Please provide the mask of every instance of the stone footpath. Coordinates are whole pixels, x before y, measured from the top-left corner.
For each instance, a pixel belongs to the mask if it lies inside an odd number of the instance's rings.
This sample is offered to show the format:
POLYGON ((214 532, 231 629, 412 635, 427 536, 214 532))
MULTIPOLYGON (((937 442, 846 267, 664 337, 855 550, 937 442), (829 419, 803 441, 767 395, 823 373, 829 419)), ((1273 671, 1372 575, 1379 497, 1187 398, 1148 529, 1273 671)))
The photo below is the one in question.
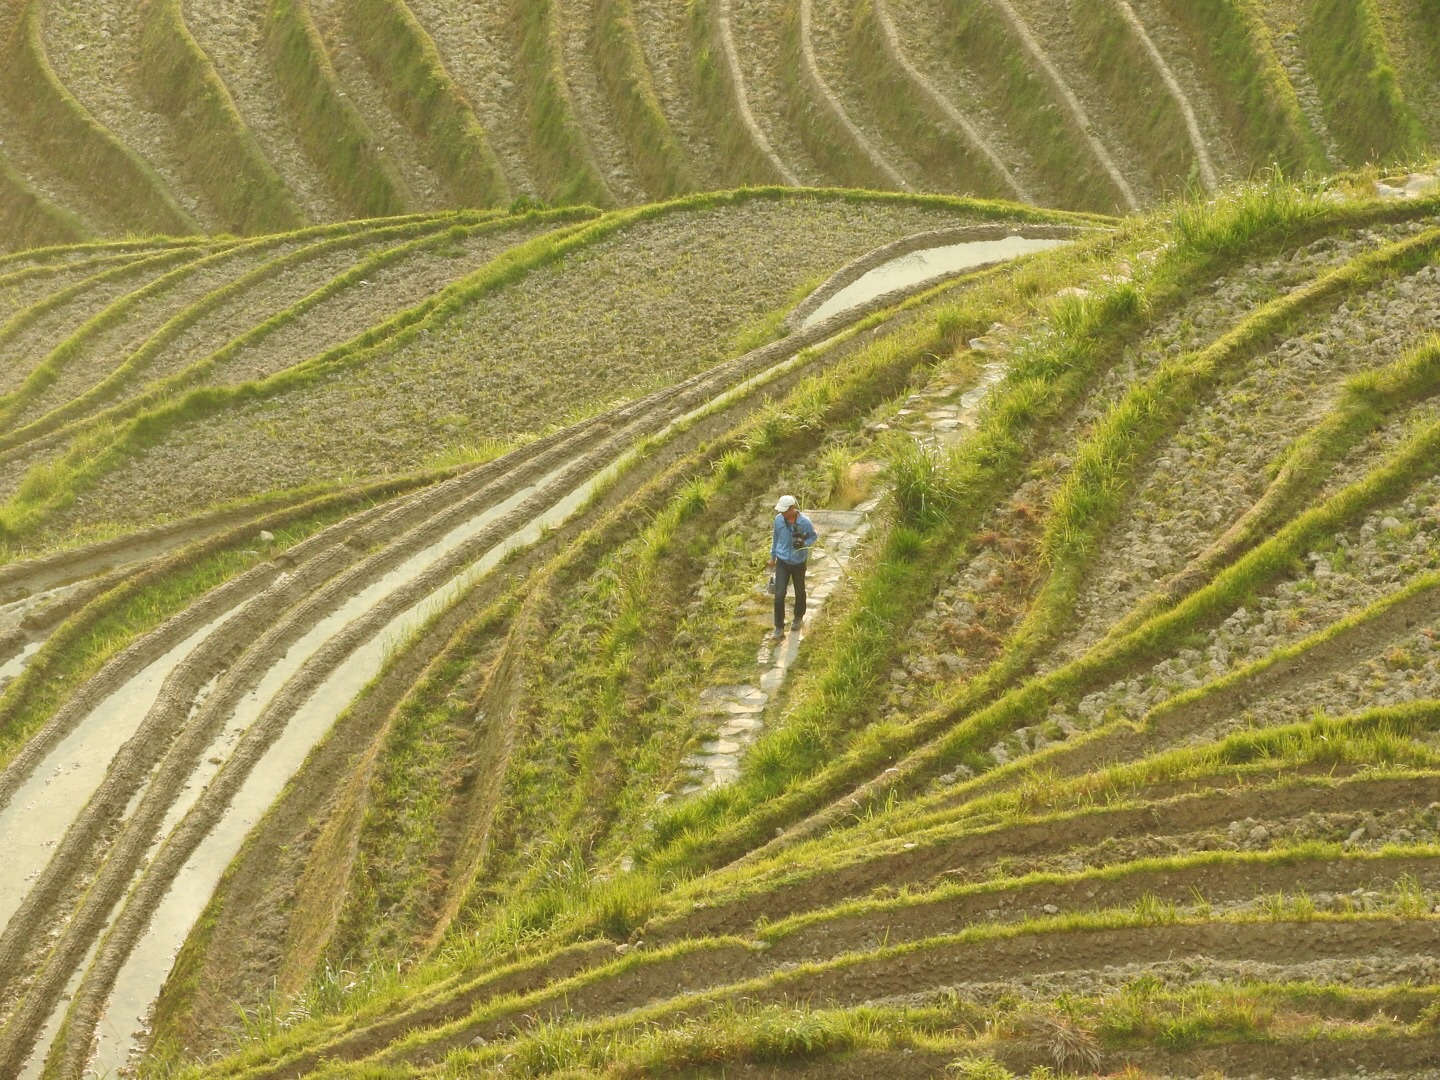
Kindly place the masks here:
MULTIPOLYGON (((701 693, 698 725, 715 733, 684 761, 695 778, 679 792, 683 797, 732 783, 739 778, 741 758, 764 730, 763 714, 772 696, 783 683, 806 635, 804 630, 790 632, 778 641, 771 638, 772 599, 762 583, 758 585, 747 612, 764 636, 757 652, 755 680, 751 683, 710 687, 701 693)), ((974 428, 984 398, 1005 377, 1006 365, 994 360, 983 365, 978 380, 962 382, 956 375, 942 374, 908 398, 888 422, 876 421, 865 429, 872 435, 901 430, 937 452, 953 446, 974 428)), ((852 558, 870 529, 870 516, 883 497, 883 491, 851 511, 806 510, 820 536, 807 573, 807 624, 812 624, 843 579, 852 558)), ((1006 329, 997 323, 988 335, 969 342, 973 352, 992 354, 1004 348, 999 335, 1006 329)))

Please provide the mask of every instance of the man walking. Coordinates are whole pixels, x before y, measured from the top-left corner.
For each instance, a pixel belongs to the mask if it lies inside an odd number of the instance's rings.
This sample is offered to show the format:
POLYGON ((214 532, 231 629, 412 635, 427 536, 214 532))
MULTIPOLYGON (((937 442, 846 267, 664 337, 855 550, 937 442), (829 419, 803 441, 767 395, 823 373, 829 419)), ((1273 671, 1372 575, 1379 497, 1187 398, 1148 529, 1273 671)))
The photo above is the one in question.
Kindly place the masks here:
POLYGON ((785 609, 785 597, 788 586, 793 580, 795 593, 794 614, 791 629, 800 629, 806 608, 805 573, 809 551, 818 538, 812 523, 806 516, 800 513, 797 499, 791 495, 783 495, 775 506, 777 514, 774 520, 770 567, 774 573, 774 639, 784 637, 785 609))

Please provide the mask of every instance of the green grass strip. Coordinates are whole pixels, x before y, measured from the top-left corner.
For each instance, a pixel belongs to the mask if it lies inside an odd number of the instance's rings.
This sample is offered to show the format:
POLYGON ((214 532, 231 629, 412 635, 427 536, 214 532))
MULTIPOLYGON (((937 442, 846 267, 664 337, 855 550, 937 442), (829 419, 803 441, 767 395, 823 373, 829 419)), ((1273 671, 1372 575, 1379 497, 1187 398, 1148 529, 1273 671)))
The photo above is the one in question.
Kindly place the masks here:
POLYGON ((377 138, 343 92, 305 0, 266 0, 265 49, 277 83, 302 145, 337 200, 354 215, 366 217, 400 214, 414 201, 397 169, 377 148, 377 138))
POLYGON ((1419 119, 1405 101, 1389 54, 1380 15, 1373 0, 1310 0, 1302 27, 1301 42, 1324 107, 1326 121, 1348 164, 1406 162, 1422 152, 1427 140, 1419 119))
POLYGON ((89 240, 78 242, 66 242, 0 254, 0 272, 4 272, 6 267, 22 263, 34 266, 47 265, 57 267, 68 261, 65 257, 89 255, 97 257, 109 254, 152 254, 175 248, 213 245, 216 238, 191 234, 175 237, 131 238, 115 240, 89 240))
POLYGON ((937 741, 908 758, 894 784, 909 785, 938 771, 945 762, 955 760, 962 751, 990 744, 1006 732, 1041 713, 1055 700, 1076 695, 1125 669, 1157 658, 1206 620, 1232 608, 1258 588, 1286 573, 1309 547, 1349 525, 1364 514, 1411 489, 1440 465, 1440 424, 1434 424, 1409 441, 1387 464, 1291 522, 1280 532, 1218 575, 1209 585, 1119 640, 1106 642, 1079 659, 1010 693, 989 707, 962 720, 937 741))
MULTIPOLYGON (((1144 875, 1191 872, 1198 870, 1246 870, 1273 867, 1305 867, 1339 862, 1380 867, 1399 858, 1435 859, 1440 856, 1440 848, 1433 845, 1408 845, 1379 852, 1348 850, 1339 843, 1312 842, 1299 846, 1257 851, 1209 850, 1108 864, 1075 872, 1036 871, 969 884, 946 884, 896 897, 852 899, 821 910, 802 912, 760 927, 756 932, 763 941, 778 942, 796 933, 848 918, 884 915, 965 898, 982 898, 1049 886, 1078 886, 1088 883, 1111 885, 1144 875)), ((1038 823, 1064 819, 1034 819, 1038 823)))
POLYGON ((664 903, 683 918, 697 898, 710 905, 743 905, 771 887, 824 878, 837 870, 920 849, 943 848, 958 839, 981 833, 1002 834, 1007 828, 1057 825, 1084 820, 1105 822, 1108 815, 1154 807, 1156 787, 1166 789, 1168 799, 1179 784, 1204 792, 1243 787, 1246 792, 1303 787, 1328 792, 1343 784, 1366 784, 1378 779, 1431 778, 1440 762, 1428 739, 1440 728, 1440 701, 1427 699, 1335 717, 1321 715, 1292 724, 1233 733, 1217 742, 1173 748, 1069 779, 1037 774, 1033 784, 986 794, 964 803, 946 803, 946 792, 921 800, 857 809, 849 821, 827 834, 681 885, 664 903), (1294 775, 1299 770, 1343 769, 1360 774, 1354 778, 1294 775))
MULTIPOLYGON (((287 238, 282 235, 266 237, 232 245, 212 253, 184 260, 183 264, 159 276, 138 289, 126 293, 81 325, 34 367, 16 390, 0 395, 0 431, 23 408, 57 379, 65 365, 86 347, 92 338, 130 318, 136 309, 182 284, 194 274, 208 268, 269 251, 285 243, 287 238)), ((0 434, 0 446, 7 437, 0 434)))
MULTIPOLYGON (((44 436, 97 407, 163 352, 175 338, 216 308, 281 271, 337 251, 390 239, 427 235, 446 227, 447 218, 426 218, 419 221, 367 230, 347 230, 266 262, 214 291, 179 312, 110 371, 100 382, 23 427, 0 434, 0 453, 44 436)), ((31 390, 29 381, 7 397, 0 397, 0 424, 43 387, 31 390)), ((374 271, 394 260, 384 258, 396 248, 377 256, 372 256, 342 276, 347 286, 359 280, 355 274, 374 271)), ((342 286, 326 287, 286 309, 287 323, 342 286)), ((59 354, 70 342, 47 357, 46 365, 66 359, 59 354)), ((279 327, 273 316, 262 323, 267 333, 279 327)), ((466 228, 458 219, 449 229, 466 228)), ((246 336, 239 339, 251 344, 258 339, 246 336)), ((185 383, 177 381, 166 385, 174 388, 185 383)), ((44 382, 53 380, 53 371, 44 382)))
POLYGON ((1318 136, 1310 129, 1291 84, 1276 55, 1257 0, 1162 0, 1162 6, 1185 34, 1201 74, 1215 89, 1214 99, 1229 130, 1235 134, 1253 171, 1277 163, 1290 175, 1327 173, 1328 167, 1318 136))
POLYGON ((1365 371, 1347 380, 1335 408, 1317 425, 1285 448, 1275 477, 1262 496, 1224 536, 1125 615, 1107 632, 1107 637, 1123 636, 1210 578, 1222 566, 1272 532, 1278 523, 1294 515, 1325 479, 1330 469, 1367 435, 1375 431, 1400 408, 1440 392, 1440 335, 1383 369, 1365 371))
POLYGON ((62 244, 83 240, 93 235, 93 230, 75 213, 53 202, 38 192, 4 155, 0 153, 0 243, 10 250, 22 250, 49 244, 62 244))
MULTIPOLYGON (((86 445, 95 445, 91 440, 107 438, 117 426, 151 409, 165 406, 243 349, 256 345, 277 330, 293 322, 321 303, 365 281, 373 273, 428 248, 448 245, 472 232, 490 229, 501 230, 516 222, 540 220, 565 222, 597 212, 571 209, 561 211, 539 212, 518 218, 494 220, 471 226, 456 224, 439 234, 428 231, 417 238, 373 255, 291 305, 273 315, 204 358, 146 388, 140 395, 72 424, 60 434, 86 445)), ((406 325, 404 311, 374 330, 370 345, 381 343, 393 330, 406 325)), ((54 467, 42 466, 34 470, 30 483, 47 486, 55 481, 54 467)), ((0 440, 0 446, 18 445, 34 433, 31 427, 0 440)))
POLYGON ((184 165, 228 229, 247 236, 291 229, 303 223, 303 217, 281 179, 241 117, 224 83, 186 26, 180 0, 147 0, 142 9, 138 70, 142 86, 159 112, 170 120, 185 150, 184 165))
POLYGON ((685 153, 663 113, 638 34, 631 0, 597 0, 595 7, 595 31, 591 44, 591 57, 608 98, 640 184, 652 198, 669 198, 695 190, 698 186, 685 153))
POLYGON ((530 155, 548 201, 558 204, 588 204, 604 207, 613 206, 616 201, 595 164, 587 141, 573 110, 562 64, 563 51, 553 0, 510 0, 512 24, 529 127, 530 155))
POLYGON ((403 0, 353 0, 344 8, 355 38, 390 107, 412 133, 425 160, 444 181, 456 205, 472 207, 496 206, 509 202, 513 194, 487 136, 462 91, 446 71, 438 49, 403 0))
MULTIPOLYGON (((179 263, 184 263, 208 256, 203 247, 185 246, 162 251, 113 266, 72 284, 15 313, 0 328, 0 345, 8 344, 43 316, 65 307, 69 302, 96 287, 134 275, 138 276, 179 263)), ((222 252, 233 246, 234 241, 224 241, 214 246, 222 252)))
POLYGON ((99 123, 61 83, 46 58, 39 0, 27 0, 20 9, 5 49, 7 62, 0 77, 0 93, 4 93, 25 131, 61 175, 81 189, 105 212, 140 232, 167 234, 197 232, 196 223, 180 206, 155 170, 99 123))
POLYGON ((1277 649, 1203 685, 1181 692, 1157 705, 1136 722, 1120 717, 1083 734, 986 772, 979 777, 921 802, 952 803, 966 800, 974 790, 991 790, 1012 780, 1019 787, 1052 770, 1056 762, 1076 752, 1092 757, 1101 755, 1116 756, 1104 748, 1119 735, 1129 747, 1157 740, 1170 716, 1251 682, 1281 664, 1301 659, 1324 644, 1369 625, 1402 604, 1432 590, 1440 589, 1440 574, 1425 574, 1358 612, 1351 613, 1302 640, 1277 649))

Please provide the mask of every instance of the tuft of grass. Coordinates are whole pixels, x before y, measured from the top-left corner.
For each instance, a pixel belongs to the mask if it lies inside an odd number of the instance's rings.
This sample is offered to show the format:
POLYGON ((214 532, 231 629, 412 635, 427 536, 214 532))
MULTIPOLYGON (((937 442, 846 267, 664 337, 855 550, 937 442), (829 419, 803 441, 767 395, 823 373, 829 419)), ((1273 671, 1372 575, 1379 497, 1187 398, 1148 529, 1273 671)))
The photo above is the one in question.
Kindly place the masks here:
POLYGON ((1212 197, 1198 196, 1180 201, 1172 211, 1176 245, 1171 256, 1178 263, 1205 254, 1235 256, 1246 250, 1262 235, 1286 236, 1325 216, 1329 208, 1318 185, 1290 180, 1281 169, 1269 169, 1257 180, 1230 188, 1212 197))

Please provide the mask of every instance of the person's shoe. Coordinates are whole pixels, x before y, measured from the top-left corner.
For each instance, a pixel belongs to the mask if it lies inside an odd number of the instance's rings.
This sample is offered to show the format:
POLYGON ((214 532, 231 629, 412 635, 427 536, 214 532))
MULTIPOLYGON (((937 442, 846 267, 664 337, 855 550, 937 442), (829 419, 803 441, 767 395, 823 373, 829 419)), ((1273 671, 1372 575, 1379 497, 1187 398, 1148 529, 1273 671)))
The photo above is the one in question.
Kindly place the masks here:
POLYGON ((796 617, 791 624, 791 630, 800 630, 802 623, 802 617, 796 617))
POLYGON ((776 626, 773 631, 772 636, 773 640, 780 640, 786 635, 783 627, 776 626))

